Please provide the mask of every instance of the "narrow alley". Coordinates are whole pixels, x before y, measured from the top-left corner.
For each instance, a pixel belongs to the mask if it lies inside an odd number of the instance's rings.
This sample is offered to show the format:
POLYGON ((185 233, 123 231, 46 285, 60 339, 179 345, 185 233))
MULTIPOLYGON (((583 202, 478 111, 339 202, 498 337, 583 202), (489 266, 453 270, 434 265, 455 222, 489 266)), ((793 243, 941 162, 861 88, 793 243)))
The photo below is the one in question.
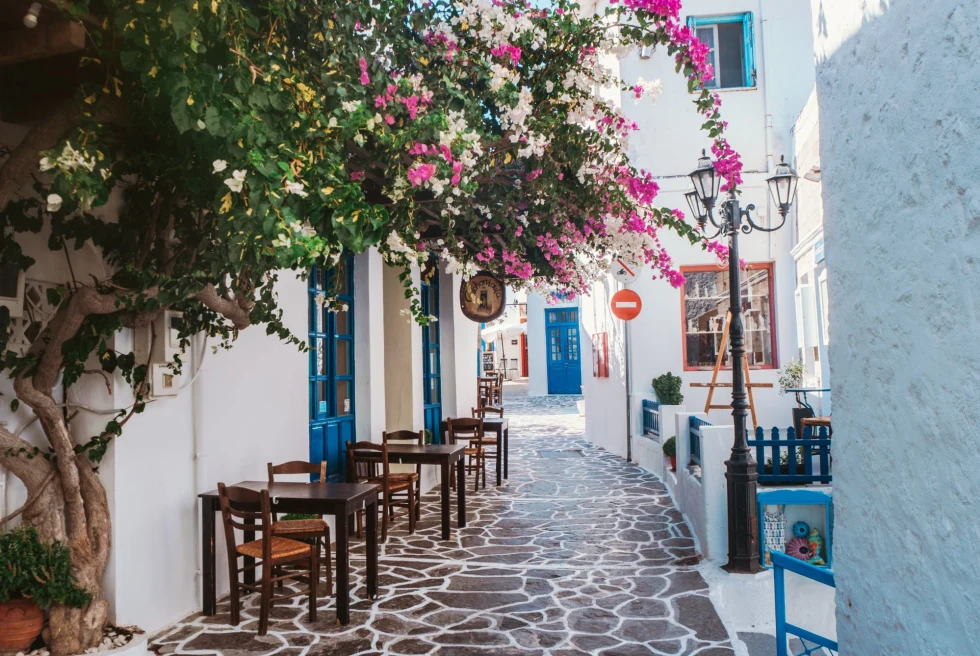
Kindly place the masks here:
POLYGON ((583 437, 584 420, 577 414, 574 397, 528 398, 522 385, 510 385, 504 394, 511 424, 510 479, 502 486, 467 495, 468 524, 447 543, 439 540, 438 496, 428 495, 423 502, 423 520, 413 536, 399 523, 383 548, 380 565, 380 598, 374 603, 364 600, 363 555, 353 561, 357 571, 350 626, 336 626, 332 600, 323 598, 318 622, 310 624, 301 599, 273 609, 269 635, 260 638, 255 631, 257 613, 254 597, 246 600, 242 626, 228 627, 228 600, 222 602, 215 617, 194 615, 161 633, 152 643, 158 654, 189 654, 321 656, 366 654, 511 655, 585 655, 696 654, 707 656, 734 654, 729 637, 707 595, 707 585, 695 567, 699 559, 689 530, 657 477, 592 445, 583 437))

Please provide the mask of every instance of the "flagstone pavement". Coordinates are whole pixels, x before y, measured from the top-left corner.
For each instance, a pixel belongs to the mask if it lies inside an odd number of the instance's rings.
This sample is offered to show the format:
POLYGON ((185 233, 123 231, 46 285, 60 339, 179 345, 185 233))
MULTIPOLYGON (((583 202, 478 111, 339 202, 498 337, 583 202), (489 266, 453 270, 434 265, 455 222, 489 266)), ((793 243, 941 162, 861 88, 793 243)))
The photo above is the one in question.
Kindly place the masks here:
POLYGON ((580 656, 634 656, 652 654, 719 656, 735 654, 730 638, 708 597, 707 585, 695 567, 699 560, 688 528, 657 477, 585 441, 584 422, 575 409, 576 397, 529 398, 521 385, 508 385, 504 401, 510 421, 510 475, 504 486, 467 494, 468 524, 447 542, 439 540, 438 496, 428 494, 423 501, 423 518, 412 536, 401 521, 383 548, 379 569, 380 597, 372 603, 364 598, 363 546, 353 557, 351 625, 336 626, 333 598, 321 598, 317 622, 309 623, 303 597, 274 606, 269 635, 257 637, 257 599, 246 597, 242 625, 230 627, 228 600, 219 603, 217 616, 193 615, 151 639, 151 648, 162 655, 179 654, 238 656, 345 656, 379 654, 458 656, 580 656))

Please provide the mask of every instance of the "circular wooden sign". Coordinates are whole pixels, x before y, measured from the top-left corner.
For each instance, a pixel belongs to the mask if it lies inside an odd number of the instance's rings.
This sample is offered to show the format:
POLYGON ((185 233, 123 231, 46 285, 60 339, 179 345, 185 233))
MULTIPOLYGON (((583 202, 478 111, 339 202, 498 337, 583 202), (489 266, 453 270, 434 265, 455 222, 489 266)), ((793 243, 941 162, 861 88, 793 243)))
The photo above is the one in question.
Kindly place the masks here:
POLYGON ((612 297, 610 303, 612 313, 618 318, 627 321, 634 319, 639 315, 642 307, 642 303, 639 295, 631 289, 624 289, 615 293, 612 297))
POLYGON ((474 322, 483 323, 495 320, 504 313, 506 302, 506 287, 500 279, 488 272, 480 272, 465 282, 460 287, 459 300, 461 309, 464 315, 474 322))

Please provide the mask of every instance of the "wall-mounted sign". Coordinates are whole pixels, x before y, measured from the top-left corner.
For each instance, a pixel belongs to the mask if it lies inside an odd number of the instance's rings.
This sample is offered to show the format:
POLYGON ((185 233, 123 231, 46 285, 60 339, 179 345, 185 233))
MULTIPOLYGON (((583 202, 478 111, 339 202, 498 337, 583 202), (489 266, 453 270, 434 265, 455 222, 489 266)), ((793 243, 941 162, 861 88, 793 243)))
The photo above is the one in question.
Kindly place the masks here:
POLYGON ((615 293, 610 300, 610 304, 611 310, 614 316, 625 321, 631 320, 637 317, 642 307, 642 303, 639 295, 635 292, 629 289, 624 289, 615 293))
POLYGON ((608 355, 608 337, 607 333, 593 333, 593 376, 599 378, 609 378, 608 355))
POLYGON ((630 262, 620 258, 614 258, 612 262, 611 272, 615 280, 625 285, 629 285, 636 280, 640 271, 640 266, 634 262, 630 262))
POLYGON ((506 288, 501 280, 489 272, 480 272, 460 286, 459 298, 461 310, 466 317, 475 322, 490 322, 502 315, 505 309, 506 299, 506 288))

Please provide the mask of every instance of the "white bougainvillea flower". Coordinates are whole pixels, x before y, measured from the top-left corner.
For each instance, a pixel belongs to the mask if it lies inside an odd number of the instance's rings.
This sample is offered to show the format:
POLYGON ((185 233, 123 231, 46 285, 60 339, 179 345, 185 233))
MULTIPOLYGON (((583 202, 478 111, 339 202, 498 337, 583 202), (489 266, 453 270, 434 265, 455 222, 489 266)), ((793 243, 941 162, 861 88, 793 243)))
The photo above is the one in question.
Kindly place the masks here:
POLYGON ((226 169, 228 165, 227 161, 220 159, 218 159, 213 162, 213 172, 218 173, 222 172, 226 169))
POLYGON ((44 157, 40 160, 39 167, 40 171, 44 172, 53 169, 55 165, 53 161, 48 157, 44 157))
POLYGON ((290 193, 295 194, 301 197, 305 197, 309 194, 305 190, 303 182, 294 181, 290 181, 285 184, 285 190, 287 194, 290 193))
POLYGON ((235 170, 232 174, 232 178, 226 179, 223 182, 228 186, 230 190, 237 193, 242 191, 246 174, 246 170, 235 170))
POLYGON ((46 200, 47 204, 47 208, 49 212, 56 212, 61 208, 63 201, 62 197, 60 195, 52 193, 53 194, 48 195, 46 200))
POLYGON ((206 125, 204 121, 199 119, 197 122, 197 126, 200 130, 204 130, 206 127, 206 125))

